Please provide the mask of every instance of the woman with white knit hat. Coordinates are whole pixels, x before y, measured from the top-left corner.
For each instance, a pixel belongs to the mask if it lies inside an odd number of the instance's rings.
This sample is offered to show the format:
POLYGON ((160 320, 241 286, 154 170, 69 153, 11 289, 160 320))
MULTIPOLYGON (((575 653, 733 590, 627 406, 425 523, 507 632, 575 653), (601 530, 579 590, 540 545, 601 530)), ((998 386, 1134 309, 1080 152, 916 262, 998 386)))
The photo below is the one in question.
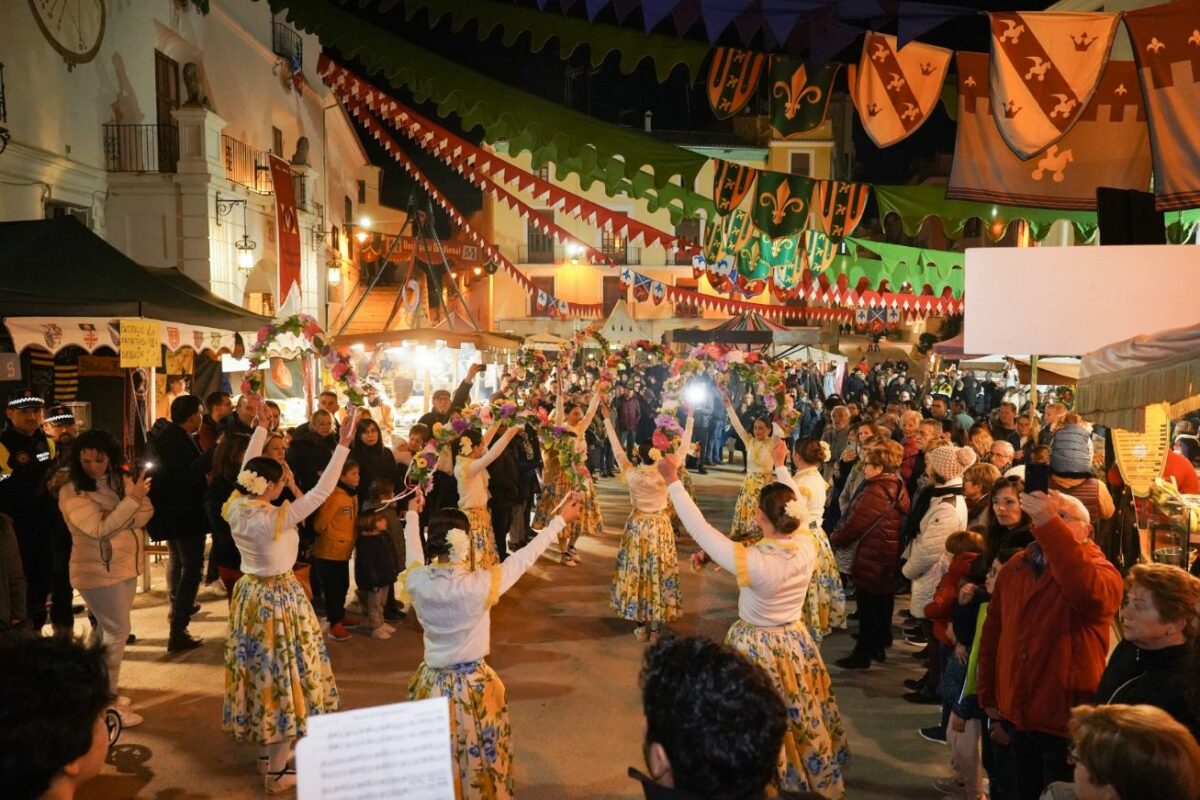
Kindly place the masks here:
POLYGON ((926 452, 926 469, 931 482, 929 507, 921 520, 918 534, 909 547, 902 572, 912 583, 910 611, 914 618, 923 619, 925 607, 932 599, 945 569, 940 568, 946 540, 951 534, 967 528, 967 504, 963 494, 963 473, 976 462, 977 456, 973 448, 943 445, 926 452))

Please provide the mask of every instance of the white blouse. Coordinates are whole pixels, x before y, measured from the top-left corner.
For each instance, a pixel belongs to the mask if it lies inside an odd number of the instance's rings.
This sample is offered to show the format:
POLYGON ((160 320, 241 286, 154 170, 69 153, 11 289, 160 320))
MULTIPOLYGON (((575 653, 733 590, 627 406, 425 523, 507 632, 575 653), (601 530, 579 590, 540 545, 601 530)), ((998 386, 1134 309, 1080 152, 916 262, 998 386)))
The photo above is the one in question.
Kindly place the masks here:
MULTIPOLYGON (((504 450, 519 431, 518 427, 514 426, 509 428, 498 443, 488 446, 483 456, 476 458, 460 455, 455 460, 454 473, 457 483, 460 509, 487 508, 490 496, 489 488, 490 478, 487 468, 504 450)), ((485 444, 489 443, 492 430, 485 437, 485 444)))
MULTIPOLYGON (((278 576, 293 569, 298 553, 299 538, 296 526, 319 508, 336 486, 349 451, 345 446, 338 445, 314 489, 293 501, 277 507, 249 497, 237 499, 229 506, 228 517, 233 539, 241 555, 241 572, 262 577, 278 576)), ((261 454, 268 432, 261 426, 254 431, 246 451, 242 466, 261 454)))
POLYGON ((792 488, 806 505, 808 514, 807 526, 814 529, 820 527, 823 517, 828 489, 828 485, 816 466, 807 467, 795 473, 794 478, 785 467, 781 466, 775 469, 776 478, 780 482, 792 488))
POLYGON ((749 624, 761 627, 772 627, 790 624, 801 619, 806 594, 816 562, 816 546, 812 536, 792 537, 786 540, 764 539, 751 547, 733 542, 708 523, 681 483, 677 481, 668 486, 668 494, 681 521, 690 535, 717 564, 736 575, 739 588, 739 617, 749 624))
POLYGON ((461 565, 425 565, 418 515, 410 510, 405 517, 405 542, 409 565, 405 577, 405 586, 423 630, 424 660, 429 667, 440 669, 481 659, 490 654, 490 609, 507 590, 511 588, 557 538, 564 525, 561 516, 556 516, 530 543, 510 554, 504 562, 489 569, 472 571, 461 565))
MULTIPOLYGON (((645 513, 658 513, 666 510, 668 503, 665 481, 653 464, 635 466, 629 460, 610 420, 606 419, 604 423, 605 430, 621 470, 621 477, 628 486, 631 503, 634 510, 645 513)), ((681 461, 685 458, 691 442, 693 426, 693 417, 689 413, 678 451, 681 455, 681 461)))

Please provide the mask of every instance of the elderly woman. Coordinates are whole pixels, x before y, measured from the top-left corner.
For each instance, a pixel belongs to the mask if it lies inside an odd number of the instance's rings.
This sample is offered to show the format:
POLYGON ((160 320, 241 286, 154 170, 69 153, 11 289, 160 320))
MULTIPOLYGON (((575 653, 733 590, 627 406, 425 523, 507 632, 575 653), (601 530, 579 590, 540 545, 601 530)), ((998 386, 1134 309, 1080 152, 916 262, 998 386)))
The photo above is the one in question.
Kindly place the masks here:
POLYGON ((1200 634, 1200 579, 1175 566, 1145 563, 1134 565, 1126 579, 1126 595, 1119 615, 1124 639, 1113 650, 1095 695, 1098 703, 1144 704, 1160 707, 1186 727, 1200 740, 1200 661, 1197 657, 1197 638, 1200 634))

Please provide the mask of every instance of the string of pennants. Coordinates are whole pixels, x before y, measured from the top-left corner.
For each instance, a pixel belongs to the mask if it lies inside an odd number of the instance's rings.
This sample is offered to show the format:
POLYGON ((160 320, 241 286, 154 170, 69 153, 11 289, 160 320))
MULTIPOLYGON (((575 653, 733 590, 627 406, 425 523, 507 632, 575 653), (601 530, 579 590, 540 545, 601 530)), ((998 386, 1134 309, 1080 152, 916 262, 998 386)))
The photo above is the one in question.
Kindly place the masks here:
MULTIPOLYGON (((1200 150, 1200 0, 1180 1, 1118 13, 989 12, 990 54, 957 52, 914 41, 900 45, 895 36, 867 31, 858 64, 847 65, 849 93, 865 131, 879 147, 889 147, 912 135, 928 120, 941 98, 951 62, 956 59, 958 136, 947 197, 1059 209, 1095 209, 1095 186, 1147 190, 1153 182, 1158 210, 1188 209, 1200 205, 1200 162, 1191 155, 1200 150), (1124 22, 1133 45, 1134 62, 1109 59, 1118 24, 1124 22)), ((796 137, 823 124, 838 65, 815 66, 785 57, 720 46, 714 49, 708 76, 708 100, 717 118, 730 118, 748 103, 766 75, 771 102, 770 127, 778 139, 796 137)), ((755 177, 741 169, 719 165, 723 197, 713 194, 721 213, 729 213, 755 177)), ((771 195, 759 187, 755 203, 766 202, 776 225, 798 209, 790 202, 798 193, 771 195)))

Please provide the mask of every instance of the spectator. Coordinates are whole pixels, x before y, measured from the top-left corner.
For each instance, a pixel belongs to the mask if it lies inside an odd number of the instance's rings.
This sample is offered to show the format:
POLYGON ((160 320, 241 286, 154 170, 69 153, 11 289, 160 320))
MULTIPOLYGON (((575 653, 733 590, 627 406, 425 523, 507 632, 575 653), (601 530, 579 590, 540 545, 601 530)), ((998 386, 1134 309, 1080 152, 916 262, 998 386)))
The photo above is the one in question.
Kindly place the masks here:
POLYGON ((194 649, 202 645, 202 640, 191 635, 187 629, 192 615, 196 611, 195 600, 204 569, 205 540, 208 526, 204 508, 205 478, 197 464, 202 452, 194 437, 202 424, 203 412, 200 398, 185 394, 173 403, 170 412, 172 420, 151 439, 149 454, 153 463, 150 500, 157 512, 151 519, 148 528, 151 538, 167 542, 169 553, 168 584, 171 601, 170 628, 167 650, 172 653, 194 649))
POLYGON ((829 413, 830 425, 826 426, 820 439, 828 444, 833 457, 821 467, 823 476, 828 481, 832 479, 835 468, 850 444, 850 429, 851 415, 848 407, 840 405, 833 408, 829 413))
POLYGON ((252 395, 246 392, 239 397, 233 412, 222 418, 219 428, 221 433, 229 432, 249 435, 253 432, 254 407, 251 401, 252 395))
POLYGON ((1000 479, 993 485, 992 496, 992 524, 987 533, 988 549, 988 559, 994 558, 1002 550, 1013 548, 1024 548, 1033 541, 1033 535, 1030 531, 1031 521, 1026 513, 1021 509, 1020 497, 1024 490, 1024 484, 1021 478, 1014 477, 1000 479))
POLYGON ((872 660, 885 661, 885 647, 890 646, 890 629, 894 606, 895 584, 899 554, 899 536, 904 516, 909 510, 909 499, 903 483, 898 476, 903 454, 901 446, 893 441, 876 441, 867 446, 863 454, 865 480, 830 539, 835 550, 854 550, 850 576, 855 586, 860 626, 858 640, 853 652, 834 664, 844 669, 869 669, 872 660))
POLYGON ((1092 471, 1093 448, 1091 438, 1091 432, 1076 414, 1068 414, 1052 440, 1050 465, 1051 471, 1050 488, 1079 499, 1088 510, 1090 522, 1094 527, 1115 514, 1115 505, 1106 486, 1094 477, 1092 471))
POLYGON ((968 431, 975 425, 975 419, 968 413, 967 404, 965 400, 961 398, 957 398, 952 401, 952 414, 950 418, 962 431, 968 431))
POLYGON ((967 504, 967 528, 980 528, 986 531, 992 525, 991 493, 996 482, 1000 477, 1000 471, 992 464, 976 463, 965 471, 963 477, 964 498, 967 504))
MULTIPOLYGON (((1070 729, 1074 767, 1073 797, 1079 800, 1134 800, 1151 796, 1158 800, 1188 800, 1195 797, 1200 781, 1200 748, 1184 727, 1160 710, 1150 706, 1115 705, 1094 707, 1084 705, 1072 710, 1070 729)), ((1063 796, 1052 791, 1049 796, 1053 798, 1063 796)))
POLYGON ((1044 415, 1045 423, 1039 436, 1039 444, 1051 446, 1055 435, 1061 426, 1062 422, 1068 411, 1065 404, 1058 402, 1053 402, 1046 405, 1044 409, 1044 415))
POLYGON ((369 488, 377 478, 395 483, 398 476, 395 457, 390 449, 385 446, 383 432, 377 422, 372 418, 361 420, 356 424, 354 441, 350 456, 360 467, 360 487, 369 488))
POLYGON ((1200 666, 1197 662, 1197 638, 1200 634, 1200 579, 1177 567, 1164 564, 1145 563, 1134 565, 1126 579, 1126 595, 1120 614, 1123 638, 1111 654, 1096 693, 1096 702, 1157 706, 1188 728, 1200 742, 1200 666))
POLYGON ((1068 722, 1071 708, 1094 697, 1108 649, 1109 631, 1121 600, 1122 578, 1090 538, 1092 528, 1086 510, 1078 500, 1057 492, 1021 494, 1021 507, 1032 518, 1035 541, 1005 565, 997 579, 981 641, 978 677, 979 700, 989 717, 1005 721, 992 735, 1011 742, 1016 791, 1019 800, 1035 800, 1050 782, 1068 779, 1068 722))
POLYGON ((1007 471, 1013 464, 1015 456, 1014 447, 1009 441, 1003 440, 996 440, 991 444, 988 461, 999 470, 1001 474, 1007 471))
POLYGON ((641 418, 641 405, 630 386, 626 385, 622 389, 622 393, 616 404, 616 414, 617 430, 622 448, 627 458, 631 458, 637 439, 638 424, 641 418))
MULTIPOLYGON (((144 470, 135 478, 129 476, 121 446, 111 435, 99 430, 90 430, 81 435, 72 451, 68 481, 61 487, 58 503, 73 540, 70 568, 71 582, 81 594, 106 641, 106 661, 111 694, 116 695, 126 642, 131 630, 130 615, 141 565, 143 530, 155 511, 148 498, 151 487, 148 471, 144 470)), ((117 706, 123 725, 129 727, 142 723, 142 717, 131 710, 128 698, 119 698, 117 706)))
POLYGON ((920 425, 922 418, 919 412, 911 410, 905 410, 900 417, 903 452, 903 461, 900 473, 902 479, 907 482, 912 478, 919 460, 918 456, 923 452, 920 434, 920 425))
POLYGON ((13 629, 20 629, 26 622, 27 589, 25 575, 21 565, 20 552, 16 536, 11 519, 5 514, 0 514, 0 634, 13 629))
POLYGON ((233 586, 241 576, 241 555, 233 539, 229 523, 222 514, 222 509, 237 486, 236 479, 250 438, 241 434, 226 434, 213 452, 213 465, 210 482, 206 488, 204 498, 205 514, 212 532, 212 546, 210 556, 210 565, 215 565, 220 579, 228 596, 232 599, 233 586))
POLYGON ((48 509, 48 534, 51 538, 52 575, 51 594, 51 617, 57 633, 70 636, 74 634, 73 596, 74 592, 70 578, 70 563, 72 547, 72 538, 59 510, 57 501, 60 489, 67 479, 73 443, 78 433, 77 424, 72 412, 67 406, 59 404, 46 409, 42 429, 53 440, 55 447, 55 459, 47 480, 45 490, 54 505, 48 509))
POLYGON ((103 768, 110 741, 104 713, 113 700, 102 648, 85 646, 65 638, 32 639, 11 634, 0 638, 0 661, 4 666, 4 680, 0 682, 0 783, 8 800, 37 800, 42 797, 69 800, 103 768))
POLYGON ((297 428, 287 452, 287 462, 294 475, 297 484, 302 491, 310 491, 316 484, 321 473, 330 460, 337 442, 332 414, 324 409, 318 409, 306 425, 306 429, 297 428))
MULTIPOLYGON (((487 503, 491 518, 494 537, 498 555, 502 561, 507 557, 507 543, 513 529, 514 516, 521 503, 517 457, 518 446, 515 442, 516 437, 523 433, 524 428, 518 428, 512 439, 505 445, 494 461, 487 465, 489 497, 487 503)), ((503 442, 500 438, 507 431, 507 425, 503 425, 497 430, 495 442, 503 442)))
POLYGON ((316 512, 313 528, 318 536, 312 550, 315 561, 315 572, 319 574, 329 626, 328 635, 333 641, 346 641, 352 637, 345 627, 345 604, 350 582, 349 562, 356 542, 359 504, 357 492, 360 481, 359 467, 352 458, 347 457, 342 465, 338 483, 316 512))
POLYGON ((531 517, 537 503, 537 496, 540 491, 540 474, 542 467, 542 451, 539 445, 536 431, 530 424, 526 424, 510 445, 510 449, 513 453, 518 472, 518 487, 517 496, 519 503, 513 510, 513 526, 510 533, 509 551, 513 551, 524 545, 529 540, 531 517))
MULTIPOLYGON (((667 637, 652 646, 646 653, 640 677, 646 732, 643 747, 649 777, 631 768, 628 773, 642 783, 647 800, 668 800, 672 798, 699 800, 756 800, 767 797, 786 728, 786 708, 764 670, 729 647, 698 637, 679 639, 667 637)), ((782 793, 771 796, 796 799, 820 797, 815 794, 782 793)))
POLYGON ((417 422, 432 428, 435 423, 445 424, 450 420, 452 411, 462 410, 470 401, 470 392, 475 376, 484 371, 485 367, 481 364, 472 364, 469 368, 466 376, 456 389, 453 395, 447 390, 439 390, 434 392, 431 399, 433 409, 423 415, 417 422))
POLYGON ((1011 444, 1014 452, 1020 448, 1020 436, 1016 426, 1016 419, 1018 411, 1016 404, 1009 401, 1002 401, 996 413, 995 422, 992 427, 992 435, 995 440, 1003 440, 1011 444))
POLYGON ((267 400, 263 403, 264 407, 264 413, 267 415, 266 426, 269 432, 275 433, 280 432, 282 413, 280 405, 276 402, 272 400, 267 400))
POLYGON ((1027 462, 1031 449, 1038 444, 1033 437, 1037 417, 1032 413, 1024 414, 1017 418, 1016 425, 1020 440, 1020 444, 1014 455, 1015 463, 1022 464, 1027 462))
POLYGON ((204 405, 207 411, 203 419, 200 431, 198 433, 198 441, 202 450, 207 453, 212 451, 216 447, 221 429, 221 421, 232 412, 233 406, 230 394, 223 391, 215 391, 209 393, 204 400, 204 405))

